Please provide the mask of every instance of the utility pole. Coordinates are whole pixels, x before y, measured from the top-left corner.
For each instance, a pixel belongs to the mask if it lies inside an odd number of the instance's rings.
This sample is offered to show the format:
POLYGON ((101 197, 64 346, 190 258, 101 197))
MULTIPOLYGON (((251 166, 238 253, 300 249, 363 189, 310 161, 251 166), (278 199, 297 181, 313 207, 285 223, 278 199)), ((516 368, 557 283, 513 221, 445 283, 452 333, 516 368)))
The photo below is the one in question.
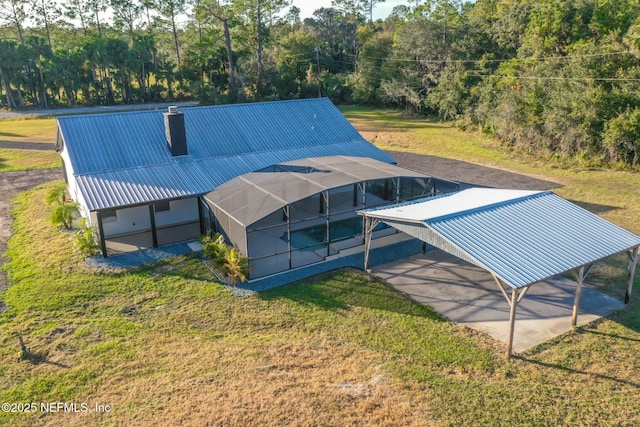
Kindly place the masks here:
POLYGON ((317 72, 318 88, 318 98, 321 98, 320 74, 319 57, 319 51, 318 47, 315 47, 316 57, 317 72))

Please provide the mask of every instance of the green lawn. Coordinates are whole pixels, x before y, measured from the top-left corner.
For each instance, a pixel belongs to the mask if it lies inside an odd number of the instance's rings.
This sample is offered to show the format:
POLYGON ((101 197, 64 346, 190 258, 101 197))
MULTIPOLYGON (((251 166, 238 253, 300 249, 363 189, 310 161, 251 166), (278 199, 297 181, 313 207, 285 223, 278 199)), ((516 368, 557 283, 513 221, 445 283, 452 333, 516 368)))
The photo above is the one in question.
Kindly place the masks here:
POLYGON ((55 142, 56 133, 57 127, 55 118, 25 117, 27 118, 13 118, 0 120, 0 141, 40 142, 55 142))
POLYGON ((49 151, 37 150, 15 149, 6 149, 0 148, 0 173, 5 172, 36 169, 45 169, 61 167, 62 162, 59 154, 53 150, 49 151))
MULTIPOLYGON (((132 271, 109 273, 89 270, 74 251, 68 234, 57 232, 48 222, 42 201, 49 185, 20 195, 16 200, 14 231, 9 247, 11 286, 3 297, 11 309, 0 316, 0 402, 72 402, 111 405, 110 413, 0 414, 0 425, 203 425, 207 421, 222 425, 508 425, 640 425, 637 401, 640 384, 640 293, 635 293, 629 306, 606 319, 555 339, 511 360, 504 361, 504 346, 483 335, 444 320, 428 308, 415 304, 382 282, 353 269, 342 270, 249 297, 235 298, 219 284, 196 257, 180 257, 132 271), (21 335, 31 350, 31 357, 21 358, 17 335, 21 335)), ((360 130, 407 128, 401 135, 417 133, 406 149, 430 151, 432 132, 451 137, 450 156, 539 176, 564 184, 563 191, 579 202, 615 206, 619 224, 634 229, 637 219, 627 217, 638 209, 637 195, 614 189, 638 179, 635 174, 601 171, 564 170, 510 161, 508 153, 493 152, 481 136, 465 134, 445 126, 362 109, 346 112, 360 130)), ((626 272, 624 258, 615 258, 592 273, 599 286, 619 298, 624 294, 626 272)), ((385 134, 386 144, 401 144, 385 134)))

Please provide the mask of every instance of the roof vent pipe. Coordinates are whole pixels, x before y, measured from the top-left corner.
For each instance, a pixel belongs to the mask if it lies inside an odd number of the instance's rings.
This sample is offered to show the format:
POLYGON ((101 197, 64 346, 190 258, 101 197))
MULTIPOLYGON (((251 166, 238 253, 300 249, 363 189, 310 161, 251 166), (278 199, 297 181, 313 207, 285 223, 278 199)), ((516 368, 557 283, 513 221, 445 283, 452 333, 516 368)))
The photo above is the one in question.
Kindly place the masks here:
POLYGON ((165 127, 166 141, 172 156, 180 156, 188 154, 186 136, 184 117, 183 113, 178 111, 178 106, 168 106, 168 112, 163 114, 165 127))

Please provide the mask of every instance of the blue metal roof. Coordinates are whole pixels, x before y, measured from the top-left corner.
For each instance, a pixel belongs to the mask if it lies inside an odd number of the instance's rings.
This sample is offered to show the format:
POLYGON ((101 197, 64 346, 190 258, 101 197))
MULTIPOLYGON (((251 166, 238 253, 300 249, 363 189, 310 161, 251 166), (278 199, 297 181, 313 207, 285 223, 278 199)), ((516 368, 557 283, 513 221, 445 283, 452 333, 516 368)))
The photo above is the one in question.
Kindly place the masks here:
POLYGON ((163 111, 151 111, 62 117, 58 118, 59 129, 70 157, 71 167, 90 211, 171 198, 194 196, 207 193, 219 185, 237 176, 281 162, 310 157, 341 155, 370 157, 388 163, 395 163, 394 159, 365 140, 327 98, 190 108, 183 109, 189 155, 172 157, 166 145, 163 111))
POLYGON ((402 209, 393 213, 392 208, 364 211, 367 216, 380 218, 384 222, 401 224, 403 230, 433 243, 440 248, 457 255, 493 273, 511 287, 520 288, 635 247, 640 245, 640 237, 550 192, 537 192, 529 194, 514 194, 512 199, 507 198, 497 203, 490 202, 485 206, 471 205, 465 208, 462 202, 458 212, 446 212, 439 216, 432 216, 431 212, 448 201, 464 200, 465 193, 476 199, 478 195, 470 192, 484 191, 490 200, 492 192, 501 198, 506 190, 488 189, 471 189, 415 202, 406 219, 402 209), (424 211, 423 221, 416 221, 415 212, 417 207, 424 211))

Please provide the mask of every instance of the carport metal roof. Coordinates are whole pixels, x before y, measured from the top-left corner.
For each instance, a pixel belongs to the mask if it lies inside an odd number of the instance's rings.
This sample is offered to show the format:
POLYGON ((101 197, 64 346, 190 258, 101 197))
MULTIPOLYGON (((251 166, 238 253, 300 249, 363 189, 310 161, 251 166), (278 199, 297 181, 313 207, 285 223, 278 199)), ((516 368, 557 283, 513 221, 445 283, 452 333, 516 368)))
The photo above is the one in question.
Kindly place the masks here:
POLYGON ((457 192, 388 207, 360 211, 366 221, 365 270, 367 266, 370 232, 379 222, 383 222, 484 269, 492 274, 512 309, 512 322, 515 317, 515 307, 530 285, 559 274, 574 270, 578 284, 572 322, 575 326, 581 285, 594 262, 618 253, 628 251, 631 259, 630 279, 625 299, 627 303, 631 292, 640 237, 548 191, 542 192, 478 188, 457 192), (507 287, 513 290, 509 298, 507 287))
POLYGON ((374 179, 402 177, 411 177, 430 178, 423 174, 370 158, 347 156, 328 156, 324 157, 308 158, 276 164, 261 170, 242 175, 220 186, 205 196, 206 201, 227 213, 240 224, 245 227, 294 202, 330 189, 374 179))

